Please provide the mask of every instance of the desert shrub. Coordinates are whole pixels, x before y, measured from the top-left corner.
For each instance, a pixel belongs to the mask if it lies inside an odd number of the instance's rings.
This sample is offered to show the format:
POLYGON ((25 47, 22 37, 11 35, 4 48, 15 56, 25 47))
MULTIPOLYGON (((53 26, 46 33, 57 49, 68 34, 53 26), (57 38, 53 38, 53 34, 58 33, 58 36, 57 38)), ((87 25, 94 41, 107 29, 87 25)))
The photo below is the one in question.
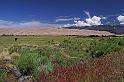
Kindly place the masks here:
MULTIPOLYGON (((41 57, 42 56, 47 56, 48 60, 49 60, 53 63, 51 64, 56 64, 61 66, 65 66, 65 67, 73 64, 77 62, 78 60, 79 62, 79 57, 75 57, 76 55, 73 57, 72 54, 66 53, 67 52, 62 49, 57 47, 50 47, 46 46, 48 47, 42 47, 38 49, 37 50, 41 57)), ((76 54, 75 52, 74 54, 76 54)))
POLYGON ((37 79, 40 72, 41 71, 42 71, 47 74, 53 70, 55 64, 59 65, 60 66, 68 66, 73 64, 77 62, 78 62, 80 57, 73 58, 70 56, 68 54, 64 56, 68 56, 70 57, 63 57, 63 53, 61 52, 62 50, 58 48, 49 47, 47 46, 43 46, 45 47, 40 47, 36 49, 32 50, 27 50, 29 49, 24 50, 20 55, 20 57, 16 60, 16 64, 24 76, 25 75, 32 75, 34 79, 37 79))
POLYGON ((48 45, 55 44, 55 41, 53 40, 51 40, 46 43, 50 44, 48 45))
MULTIPOLYGON (((16 64, 24 76, 25 75, 32 75, 34 79, 37 79, 40 72, 41 71, 45 71, 43 72, 47 73, 52 70, 53 67, 50 60, 48 59, 47 55, 44 54, 46 53, 41 54, 43 53, 39 53, 39 48, 37 52, 37 50, 38 49, 31 51, 30 50, 26 51, 25 50, 22 54, 21 52, 21 56, 16 60, 16 64)), ((43 50, 45 51, 42 50, 42 51, 47 53, 47 51, 43 50)))
POLYGON ((59 49, 59 53, 55 55, 55 59, 58 64, 62 66, 66 66, 64 67, 68 66, 79 63, 79 62, 83 61, 83 62, 87 60, 88 59, 90 59, 89 55, 85 54, 87 53, 87 45, 88 47, 87 41, 85 44, 85 41, 82 41, 77 38, 73 38, 71 39, 66 39, 60 42, 58 47, 57 48, 59 49))
MULTIPOLYGON (((68 63, 66 58, 63 58, 61 51, 61 49, 49 47, 47 45, 46 47, 42 47, 38 49, 34 50, 37 51, 39 55, 46 58, 46 59, 41 62, 44 64, 48 61, 48 60, 52 62, 53 64, 57 64, 63 66, 67 66, 67 62, 68 63)), ((49 62, 48 64, 50 64, 49 62)))
POLYGON ((117 39, 104 39, 100 41, 92 41, 89 48, 89 55, 93 58, 102 56, 108 54, 112 52, 118 51, 122 48, 118 45, 119 40, 117 39))
POLYGON ((9 54, 18 53, 18 54, 22 54, 29 51, 36 49, 36 48, 31 45, 20 45, 17 44, 13 45, 8 48, 9 54))
MULTIPOLYGON (((83 44, 85 43, 77 39, 71 39, 69 40, 65 40, 62 42, 61 42, 59 46, 61 47, 59 48, 63 48, 66 52, 70 53, 70 56, 73 52, 76 56, 76 54, 80 54, 80 53, 84 52, 84 48, 86 48, 85 44, 83 44)), ((86 43, 87 43, 87 42, 86 41, 86 43)))
POLYGON ((21 49, 21 46, 17 45, 15 45, 11 46, 9 49, 8 47, 9 54, 15 53, 15 52, 19 53, 21 49))
POLYGON ((15 60, 19 58, 20 55, 17 53, 13 53, 10 55, 11 59, 15 60))
POLYGON ((124 46, 124 37, 120 39, 119 40, 118 45, 123 46, 124 46))
POLYGON ((19 68, 23 74, 27 74, 25 75, 32 73, 32 71, 34 67, 35 63, 34 65, 35 61, 34 63, 34 58, 35 60, 37 55, 31 53, 27 53, 22 55, 21 55, 19 59, 16 60, 16 63, 19 68))
POLYGON ((6 75, 7 74, 5 70, 0 69, 0 82, 4 81, 2 80, 5 79, 6 75))

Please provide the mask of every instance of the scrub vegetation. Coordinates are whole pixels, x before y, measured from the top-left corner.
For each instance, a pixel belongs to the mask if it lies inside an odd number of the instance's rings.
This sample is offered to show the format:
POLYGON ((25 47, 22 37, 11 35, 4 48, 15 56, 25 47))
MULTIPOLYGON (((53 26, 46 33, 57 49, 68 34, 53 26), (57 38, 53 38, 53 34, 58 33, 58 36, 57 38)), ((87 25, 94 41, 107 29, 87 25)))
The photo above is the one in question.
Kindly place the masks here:
POLYGON ((91 37, 71 36, 1 36, 0 39, 0 82, 8 81, 6 80, 9 79, 10 74, 16 77, 14 81, 13 79, 11 82, 15 82, 21 78, 23 78, 23 82, 27 78, 32 80, 30 81, 25 81, 28 82, 34 81, 37 82, 123 82, 124 80, 124 37, 91 37), (16 42, 15 40, 16 37, 16 42))

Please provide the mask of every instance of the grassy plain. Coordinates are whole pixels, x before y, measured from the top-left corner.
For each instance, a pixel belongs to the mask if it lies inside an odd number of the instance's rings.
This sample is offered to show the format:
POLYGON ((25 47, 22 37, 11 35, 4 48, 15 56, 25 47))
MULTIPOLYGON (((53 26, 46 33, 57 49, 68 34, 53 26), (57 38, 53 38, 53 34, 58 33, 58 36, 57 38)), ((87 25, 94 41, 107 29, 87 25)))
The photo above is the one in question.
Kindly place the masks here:
POLYGON ((73 36, 1 36, 0 39, 0 67, 1 65, 0 74, 0 78, 2 82, 3 78, 7 77, 6 72, 5 72, 7 69, 2 68, 2 66, 9 67, 13 66, 13 65, 16 66, 22 75, 23 76, 32 76, 32 79, 36 81, 37 80, 41 81, 42 82, 101 82, 123 82, 124 80, 123 76, 124 76, 124 47, 124 37, 93 37, 73 36), (9 60, 10 60, 10 62, 8 63, 12 65, 7 65, 9 60), (118 59, 119 60, 115 61, 117 57, 118 59), (15 41, 15 38, 17 38, 17 41, 15 41))

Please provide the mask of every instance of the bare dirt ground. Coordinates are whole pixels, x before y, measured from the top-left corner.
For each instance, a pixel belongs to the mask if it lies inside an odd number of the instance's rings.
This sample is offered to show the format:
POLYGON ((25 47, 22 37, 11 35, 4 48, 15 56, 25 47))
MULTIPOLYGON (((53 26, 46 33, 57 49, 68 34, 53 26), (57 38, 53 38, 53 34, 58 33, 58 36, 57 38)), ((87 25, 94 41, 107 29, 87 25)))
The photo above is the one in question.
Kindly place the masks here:
POLYGON ((114 35, 114 34, 109 32, 103 31, 88 30, 82 29, 81 30, 77 29, 71 29, 57 28, 0 28, 0 35, 81 35, 85 36, 94 35, 100 35, 98 36, 104 35, 109 36, 110 35, 114 35))

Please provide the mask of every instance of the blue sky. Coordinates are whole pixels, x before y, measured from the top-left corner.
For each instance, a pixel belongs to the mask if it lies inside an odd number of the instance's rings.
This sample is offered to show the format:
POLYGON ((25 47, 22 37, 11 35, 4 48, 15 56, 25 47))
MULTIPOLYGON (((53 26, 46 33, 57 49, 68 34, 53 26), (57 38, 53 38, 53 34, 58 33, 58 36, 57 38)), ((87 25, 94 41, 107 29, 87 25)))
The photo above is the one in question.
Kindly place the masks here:
POLYGON ((83 12, 85 11, 89 12, 91 16, 103 16, 109 18, 109 19, 114 18, 116 19, 117 16, 122 15, 124 14, 124 0, 0 0, 0 20, 16 22, 34 21, 39 21, 43 23, 47 23, 54 24, 52 23, 58 24, 67 23, 67 22, 71 23, 74 21, 61 21, 61 20, 56 22, 56 19, 70 19, 74 20, 71 18, 78 17, 82 19, 82 20, 87 18, 87 15, 83 12))

